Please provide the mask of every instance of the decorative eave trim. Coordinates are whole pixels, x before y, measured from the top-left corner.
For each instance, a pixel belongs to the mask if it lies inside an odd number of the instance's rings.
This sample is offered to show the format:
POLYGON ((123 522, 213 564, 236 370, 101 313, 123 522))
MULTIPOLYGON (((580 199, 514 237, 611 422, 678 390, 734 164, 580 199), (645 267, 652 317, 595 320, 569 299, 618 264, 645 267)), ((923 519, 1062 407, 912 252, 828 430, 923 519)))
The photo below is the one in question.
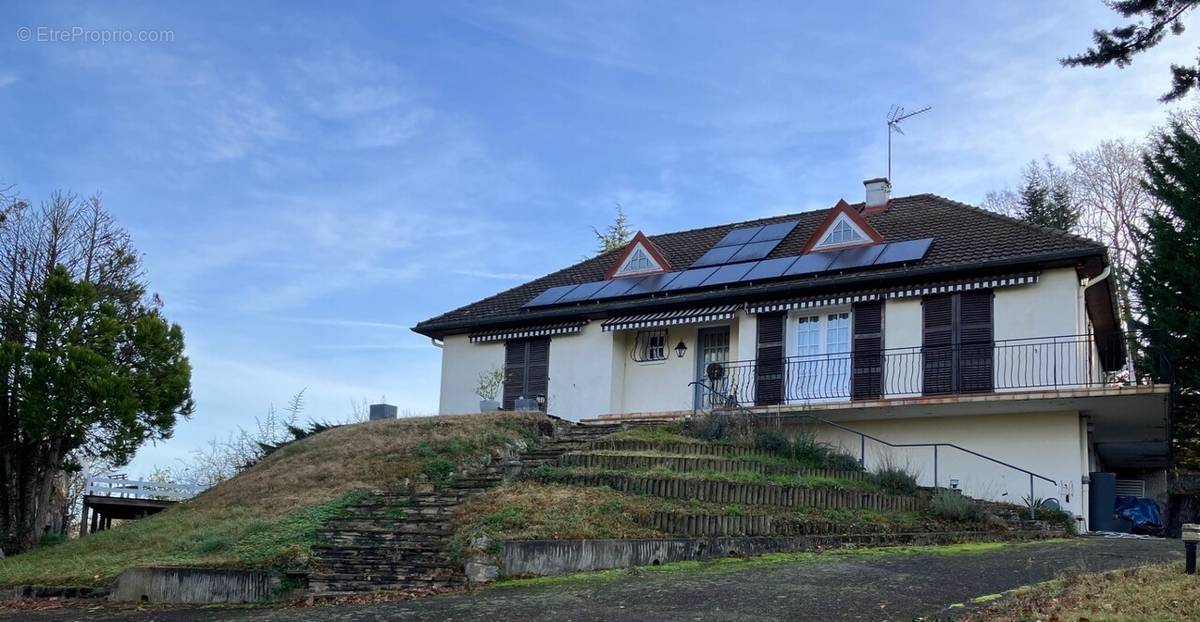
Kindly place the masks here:
POLYGON ((854 209, 843 199, 839 199, 838 203, 830 209, 825 218, 816 229, 801 250, 801 254, 812 252, 817 243, 822 239, 839 215, 844 214, 868 236, 871 241, 854 244, 839 245, 837 249, 847 248, 860 245, 877 244, 884 242, 883 238, 866 220, 858 211, 854 209))
POLYGON ((747 306, 747 312, 753 314, 789 310, 793 309, 843 305, 885 299, 896 299, 983 289, 991 289, 1034 284, 1038 282, 1039 273, 1034 272, 1010 275, 928 283, 923 285, 900 287, 794 299, 751 304, 747 306))
POLYGON ((603 331, 608 332, 632 329, 651 328, 674 325, 700 323, 728 320, 733 318, 740 305, 722 305, 713 307, 695 308, 671 311, 614 317, 604 321, 601 326, 603 331))
POLYGON ((660 250, 639 230, 617 256, 614 262, 606 272, 604 278, 609 281, 614 278, 617 270, 625 263, 629 256, 640 243, 660 267, 661 271, 639 273, 631 276, 642 276, 664 272, 668 272, 672 270, 671 266, 660 250))
POLYGON ((588 322, 586 319, 581 321, 569 322, 528 327, 502 329, 473 333, 468 337, 471 343, 483 343, 530 337, 572 334, 579 333, 588 322))

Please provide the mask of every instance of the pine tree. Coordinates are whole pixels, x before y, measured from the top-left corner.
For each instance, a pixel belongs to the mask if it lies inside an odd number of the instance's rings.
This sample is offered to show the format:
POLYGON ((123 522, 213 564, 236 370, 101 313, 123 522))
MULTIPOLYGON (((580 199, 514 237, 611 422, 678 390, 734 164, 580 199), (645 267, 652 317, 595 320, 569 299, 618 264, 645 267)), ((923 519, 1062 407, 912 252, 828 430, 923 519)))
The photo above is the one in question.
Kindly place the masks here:
POLYGON ((621 205, 617 203, 616 208, 617 214, 613 222, 602 232, 594 227, 592 229, 599 243, 597 254, 601 254, 622 248, 633 238, 633 232, 629 226, 627 217, 621 205))
POLYGON ((1176 465, 1200 467, 1200 417, 1196 412, 1200 402, 1200 140, 1178 123, 1160 134, 1144 160, 1148 180, 1146 188, 1162 202, 1164 209, 1148 217, 1146 228, 1138 233, 1143 242, 1143 255, 1136 267, 1133 285, 1143 307, 1142 326, 1149 353, 1146 360, 1159 378, 1172 379, 1177 389, 1172 434, 1176 465))
POLYGON ((1047 160, 1043 166, 1032 160, 1026 169, 1024 184, 1018 192, 1019 218, 1032 224, 1068 231, 1075 227, 1079 219, 1079 211, 1074 203, 1069 180, 1066 174, 1047 160))

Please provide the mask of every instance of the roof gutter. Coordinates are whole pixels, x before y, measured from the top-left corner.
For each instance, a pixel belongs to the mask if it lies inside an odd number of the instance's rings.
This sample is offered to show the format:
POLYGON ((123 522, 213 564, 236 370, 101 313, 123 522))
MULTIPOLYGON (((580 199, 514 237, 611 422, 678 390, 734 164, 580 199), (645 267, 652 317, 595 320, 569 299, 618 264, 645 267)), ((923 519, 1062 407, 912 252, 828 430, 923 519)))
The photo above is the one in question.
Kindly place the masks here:
MULTIPOLYGON (((742 288, 716 290, 656 298, 640 298, 613 304, 576 305, 534 313, 501 316, 485 320, 464 319, 445 322, 423 322, 410 329, 419 334, 438 338, 458 332, 547 320, 554 320, 566 317, 586 317, 613 311, 644 308, 650 303, 663 304, 703 303, 734 298, 760 298, 787 293, 796 293, 811 289, 856 285, 926 276, 976 272, 1017 266, 1042 267, 1046 264, 1098 255, 1095 249, 1076 249, 967 265, 929 267, 879 274, 862 274, 832 277, 819 277, 801 282, 783 281, 746 291, 742 288)), ((1096 282, 1102 280, 1097 275, 1096 282)))

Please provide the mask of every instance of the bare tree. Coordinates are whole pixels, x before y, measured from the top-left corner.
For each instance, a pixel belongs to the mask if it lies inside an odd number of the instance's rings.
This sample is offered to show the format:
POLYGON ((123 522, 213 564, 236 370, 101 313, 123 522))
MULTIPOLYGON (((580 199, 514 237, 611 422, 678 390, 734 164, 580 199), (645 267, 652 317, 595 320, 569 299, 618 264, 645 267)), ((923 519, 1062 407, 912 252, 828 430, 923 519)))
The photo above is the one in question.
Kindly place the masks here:
POLYGON ((1135 232, 1144 226, 1146 217, 1159 207, 1157 200, 1145 189, 1142 159, 1144 147, 1141 143, 1127 140, 1113 140, 1103 142, 1093 149, 1071 154, 1074 196, 1081 208, 1080 233, 1105 244, 1109 250, 1113 279, 1123 321, 1127 331, 1133 331, 1135 324, 1136 303, 1128 285, 1142 250, 1140 237, 1135 232))

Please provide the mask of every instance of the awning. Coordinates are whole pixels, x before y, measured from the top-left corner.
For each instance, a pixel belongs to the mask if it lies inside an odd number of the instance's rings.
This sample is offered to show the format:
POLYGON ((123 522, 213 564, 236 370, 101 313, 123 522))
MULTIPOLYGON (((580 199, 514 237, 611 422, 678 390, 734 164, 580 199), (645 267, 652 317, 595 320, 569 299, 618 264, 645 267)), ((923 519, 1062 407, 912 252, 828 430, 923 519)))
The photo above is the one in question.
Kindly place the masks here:
POLYGON ((1038 282, 1038 272, 1030 273, 935 282, 920 285, 892 288, 884 288, 850 293, 834 294, 752 304, 747 307, 747 311, 753 314, 803 308, 844 305, 887 299, 908 298, 936 294, 983 289, 991 289, 1032 284, 1038 282))
POLYGON ((530 337, 570 334, 578 333, 588 322, 587 320, 576 321, 528 327, 511 328, 486 331, 471 334, 469 340, 474 343, 500 341, 530 337))
POLYGON ((733 317, 739 305, 724 305, 719 306, 615 317, 604 321, 601 326, 603 331, 609 332, 620 330, 647 328, 728 320, 733 317))

